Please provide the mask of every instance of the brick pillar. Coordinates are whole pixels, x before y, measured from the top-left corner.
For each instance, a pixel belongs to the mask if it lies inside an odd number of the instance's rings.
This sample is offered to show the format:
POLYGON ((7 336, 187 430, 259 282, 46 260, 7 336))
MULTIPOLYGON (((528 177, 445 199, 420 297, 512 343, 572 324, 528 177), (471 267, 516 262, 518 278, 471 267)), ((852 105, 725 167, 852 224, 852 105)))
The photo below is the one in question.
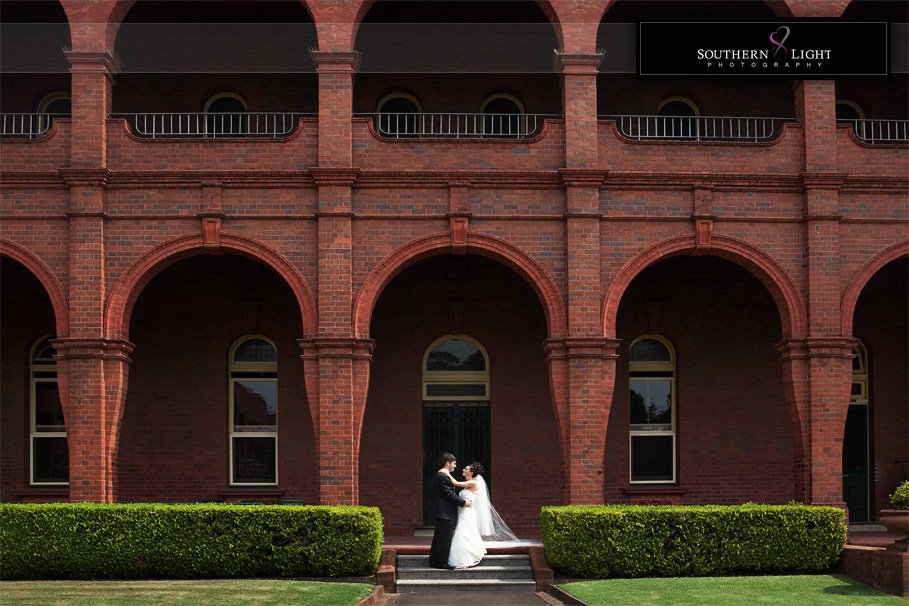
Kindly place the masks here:
POLYGON ((571 54, 559 53, 558 58, 562 75, 563 110, 565 117, 565 134, 566 168, 591 168, 596 166, 598 161, 597 88, 596 82, 599 65, 603 58, 603 54, 571 54))
POLYGON ((106 121, 110 110, 115 62, 107 52, 66 52, 71 65, 72 81, 72 138, 69 167, 59 170, 70 189, 69 220, 69 283, 70 329, 68 334, 56 342, 59 387, 66 421, 70 461, 70 500, 110 502, 115 500, 117 442, 132 345, 124 341, 107 340, 104 331, 104 304, 107 293, 105 274, 105 195, 108 173, 106 166, 106 121))
POLYGON ((352 310, 353 297, 352 276, 352 190, 358 171, 351 168, 353 79, 358 63, 358 52, 311 51, 319 77, 319 166, 309 170, 319 190, 318 231, 318 335, 301 341, 305 373, 308 381, 316 383, 309 390, 318 450, 320 502, 324 504, 357 504, 359 483, 359 444, 369 378, 372 342, 354 338, 352 310))
POLYGON ((842 444, 851 384, 853 350, 858 341, 850 338, 810 338, 785 341, 778 346, 795 431, 796 469, 796 499, 814 504, 845 507, 842 497, 842 444))
POLYGON ((843 180, 837 173, 835 101, 835 83, 831 81, 798 81, 793 86, 796 111, 803 125, 804 164, 802 177, 805 199, 805 241, 808 272, 807 279, 808 335, 804 340, 798 335, 780 345, 784 374, 797 418, 797 433, 801 435, 800 460, 796 462, 798 495, 807 502, 844 507, 842 496, 842 445, 851 384, 851 361, 855 340, 841 334, 840 303, 839 189, 843 180))
POLYGON ((55 340, 58 382, 66 423, 70 463, 70 482, 69 495, 71 501, 115 502, 116 498, 117 456, 119 435, 133 345, 126 341, 97 338, 70 338, 55 340))
POLYGON ((354 505, 359 503, 359 454, 360 438, 369 382, 369 372, 374 341, 365 339, 318 337, 300 340, 310 403, 317 410, 313 413, 317 453, 319 461, 319 481, 320 503, 326 505, 354 505))
POLYGON ((611 405, 619 340, 599 338, 549 339, 545 344, 550 370, 550 381, 559 427, 564 492, 562 502, 570 504, 598 504, 603 502, 604 479, 603 470, 606 432, 611 405))

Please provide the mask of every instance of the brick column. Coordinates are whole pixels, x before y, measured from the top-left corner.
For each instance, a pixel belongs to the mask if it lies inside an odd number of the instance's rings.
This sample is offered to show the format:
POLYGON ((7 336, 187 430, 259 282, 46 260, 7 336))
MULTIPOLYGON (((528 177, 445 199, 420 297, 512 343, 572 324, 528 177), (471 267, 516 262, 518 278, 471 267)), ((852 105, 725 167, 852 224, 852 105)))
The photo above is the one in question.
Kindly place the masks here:
POLYGON ((858 341, 850 338, 811 338, 785 341, 778 346, 792 417, 794 432, 796 483, 796 499, 814 504, 845 507, 842 497, 842 444, 851 384, 853 350, 858 341))
POLYGON ((802 177, 805 199, 805 251, 808 269, 807 280, 808 336, 804 340, 798 335, 780 345, 784 373, 792 406, 798 419, 796 426, 802 440, 798 450, 801 460, 796 462, 798 496, 807 502, 844 507, 842 496, 842 445, 851 384, 851 362, 855 340, 841 334, 840 301, 839 189, 844 179, 838 174, 836 142, 835 85, 833 81, 809 81, 794 82, 794 104, 803 126, 804 167, 802 177))
POLYGON ((570 504, 597 504, 603 502, 604 479, 603 470, 606 432, 611 405, 619 340, 599 338, 570 338, 552 339, 544 343, 550 367, 550 378, 560 431, 562 470, 564 481, 563 502, 570 504))
POLYGON ((130 362, 134 346, 127 341, 96 338, 70 338, 55 340, 58 382, 66 423, 70 463, 70 501, 116 502, 117 451, 130 362))
POLYGON ((597 97, 597 81, 598 67, 603 58, 603 54, 574 54, 558 53, 558 59, 562 77, 563 108, 565 119, 565 140, 566 168, 592 168, 596 166, 598 158, 597 97))
POLYGON ((69 167, 59 170, 70 189, 69 220, 69 285, 70 333, 56 342, 59 387, 66 421, 70 462, 70 500, 110 502, 115 500, 117 442, 132 345, 125 341, 107 340, 104 331, 104 304, 107 293, 105 274, 105 194, 108 177, 106 151, 106 122, 111 106, 113 78, 117 70, 116 63, 107 52, 70 52, 65 53, 71 65, 72 81, 72 138, 69 167))
POLYGON ((300 340, 310 405, 315 409, 313 416, 319 468, 319 481, 320 503, 326 505, 354 505, 359 503, 359 454, 360 438, 369 382, 369 372, 374 341, 366 339, 319 337, 300 340))
POLYGON ((368 386, 372 341, 354 338, 352 310, 353 298, 352 275, 352 188, 359 172, 351 167, 353 78, 358 64, 359 53, 334 51, 311 51, 319 77, 319 166, 309 170, 319 190, 318 231, 318 334, 313 338, 302 340, 303 358, 314 422, 319 462, 320 502, 324 504, 357 504, 359 500, 359 442, 368 386))

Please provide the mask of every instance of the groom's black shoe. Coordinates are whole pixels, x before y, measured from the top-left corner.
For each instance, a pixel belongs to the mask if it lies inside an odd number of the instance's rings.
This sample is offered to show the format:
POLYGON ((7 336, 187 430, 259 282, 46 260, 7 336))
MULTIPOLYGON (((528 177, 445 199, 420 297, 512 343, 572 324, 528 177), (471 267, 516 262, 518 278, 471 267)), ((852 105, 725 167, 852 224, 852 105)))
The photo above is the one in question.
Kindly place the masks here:
POLYGON ((447 564, 430 564, 431 567, 440 569, 453 570, 456 568, 447 564))

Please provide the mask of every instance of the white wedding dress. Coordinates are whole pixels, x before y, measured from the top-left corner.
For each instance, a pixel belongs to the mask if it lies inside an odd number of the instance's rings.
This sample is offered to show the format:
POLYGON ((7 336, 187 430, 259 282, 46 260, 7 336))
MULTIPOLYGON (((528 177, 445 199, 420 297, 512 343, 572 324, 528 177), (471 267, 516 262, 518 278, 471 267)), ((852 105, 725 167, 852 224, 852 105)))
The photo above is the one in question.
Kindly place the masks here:
POLYGON ((477 475, 474 479, 476 483, 477 492, 475 493, 466 488, 462 489, 459 495, 462 499, 475 501, 473 508, 461 507, 449 554, 448 565, 456 567, 469 567, 478 564, 486 552, 485 542, 509 543, 520 542, 492 505, 490 500, 488 487, 482 475, 477 475))
MULTIPOLYGON (((448 561, 449 565, 457 568, 475 566, 481 561, 486 552, 483 540, 480 534, 480 528, 477 517, 477 511, 475 507, 460 507, 458 522, 452 540, 448 561)), ((458 495, 463 499, 476 501, 477 495, 465 487, 458 495)))

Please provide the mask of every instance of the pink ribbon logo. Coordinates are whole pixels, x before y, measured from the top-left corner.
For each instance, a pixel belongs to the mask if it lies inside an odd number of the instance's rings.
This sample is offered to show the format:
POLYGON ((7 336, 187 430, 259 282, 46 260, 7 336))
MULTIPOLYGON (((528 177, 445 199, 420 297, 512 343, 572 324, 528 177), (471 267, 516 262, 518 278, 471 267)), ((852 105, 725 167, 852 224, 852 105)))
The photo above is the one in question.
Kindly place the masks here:
POLYGON ((784 53, 784 57, 788 56, 788 49, 782 45, 787 39, 790 33, 790 29, 786 26, 781 26, 776 31, 771 33, 769 37, 770 42, 777 47, 774 51, 774 58, 776 58, 781 49, 784 53), (782 33, 782 39, 778 42, 773 36, 782 33))

